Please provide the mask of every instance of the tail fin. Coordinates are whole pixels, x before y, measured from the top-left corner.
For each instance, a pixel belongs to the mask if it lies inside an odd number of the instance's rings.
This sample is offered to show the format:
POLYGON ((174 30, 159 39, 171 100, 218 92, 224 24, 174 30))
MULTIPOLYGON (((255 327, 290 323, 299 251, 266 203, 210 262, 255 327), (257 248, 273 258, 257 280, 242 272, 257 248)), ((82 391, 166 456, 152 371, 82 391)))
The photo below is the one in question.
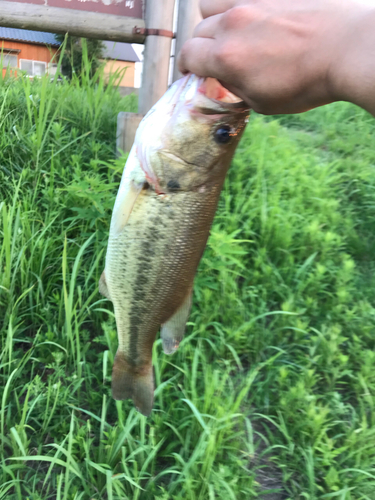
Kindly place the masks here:
POLYGON ((153 407, 154 391, 153 369, 151 364, 147 366, 137 367, 130 365, 122 352, 117 351, 114 362, 112 374, 112 392, 113 398, 117 400, 132 399, 138 411, 147 417, 151 412, 153 407))

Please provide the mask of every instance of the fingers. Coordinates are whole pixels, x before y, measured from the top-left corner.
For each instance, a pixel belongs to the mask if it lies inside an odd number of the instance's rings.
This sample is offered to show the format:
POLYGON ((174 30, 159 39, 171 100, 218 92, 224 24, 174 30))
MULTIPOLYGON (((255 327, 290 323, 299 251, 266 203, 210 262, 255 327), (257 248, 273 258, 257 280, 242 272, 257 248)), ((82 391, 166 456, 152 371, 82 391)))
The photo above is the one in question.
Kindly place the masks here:
POLYGON ((194 37, 203 38, 215 38, 215 34, 217 33, 219 27, 219 23, 222 15, 215 15, 204 20, 197 25, 194 31, 194 37))
POLYGON ((178 61, 179 70, 184 74, 190 72, 201 77, 217 77, 217 76, 213 62, 213 57, 215 42, 209 38, 192 38, 185 43, 178 57, 178 61))
POLYGON ((208 17, 220 14, 232 8, 237 4, 237 0, 201 0, 200 5, 202 15, 204 19, 208 17))

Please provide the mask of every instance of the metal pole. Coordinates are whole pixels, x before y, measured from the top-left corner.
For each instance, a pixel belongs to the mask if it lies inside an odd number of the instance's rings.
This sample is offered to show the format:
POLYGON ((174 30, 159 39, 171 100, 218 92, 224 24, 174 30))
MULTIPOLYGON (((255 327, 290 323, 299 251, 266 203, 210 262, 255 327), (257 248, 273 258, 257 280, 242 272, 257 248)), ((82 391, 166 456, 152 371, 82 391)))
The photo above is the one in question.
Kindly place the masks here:
MULTIPOLYGON (((146 37, 143 71, 142 84, 139 96, 139 114, 146 114, 149 110, 162 96, 166 91, 168 87, 168 78, 170 61, 171 45, 172 38, 163 36, 151 36, 146 37)), ((173 15, 175 0, 146 0, 146 28, 173 31, 173 15)))
POLYGON ((173 82, 182 76, 178 69, 176 62, 177 60, 177 56, 186 40, 192 37, 195 27, 202 19, 199 7, 199 0, 179 0, 177 34, 174 63, 175 62, 173 74, 173 82))

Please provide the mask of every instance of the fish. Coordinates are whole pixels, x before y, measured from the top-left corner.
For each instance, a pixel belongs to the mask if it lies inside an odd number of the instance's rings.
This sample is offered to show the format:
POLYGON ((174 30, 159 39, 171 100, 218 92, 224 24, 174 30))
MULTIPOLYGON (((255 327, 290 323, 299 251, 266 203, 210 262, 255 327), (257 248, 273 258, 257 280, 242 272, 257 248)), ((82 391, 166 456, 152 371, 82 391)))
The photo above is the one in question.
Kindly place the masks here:
POLYGON ((113 302, 118 338, 118 349, 114 359, 112 374, 112 395, 115 400, 132 399, 137 410, 147 417, 152 411, 154 399, 154 381, 151 351, 159 329, 164 353, 173 354, 183 338, 192 303, 192 293, 195 274, 205 248, 227 171, 248 119, 249 109, 245 103, 225 89, 217 80, 190 74, 175 82, 144 118, 139 126, 123 172, 112 215, 104 270, 99 281, 99 292, 113 302))

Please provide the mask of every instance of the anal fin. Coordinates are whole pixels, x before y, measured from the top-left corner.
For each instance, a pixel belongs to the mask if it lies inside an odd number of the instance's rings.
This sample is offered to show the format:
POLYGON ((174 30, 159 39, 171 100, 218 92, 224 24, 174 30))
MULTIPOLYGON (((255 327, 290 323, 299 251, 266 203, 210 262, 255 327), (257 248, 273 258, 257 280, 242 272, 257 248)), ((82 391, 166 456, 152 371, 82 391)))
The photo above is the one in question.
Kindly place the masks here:
POLYGON ((192 290, 191 290, 180 307, 168 321, 162 325, 161 330, 162 347, 165 354, 173 354, 177 350, 184 335, 188 318, 190 313, 192 302, 192 290))
POLYGON ((152 364, 145 366, 132 366, 126 359, 124 353, 117 351, 114 362, 112 374, 112 395, 115 400, 122 400, 130 398, 132 399, 138 411, 144 415, 149 416, 153 408, 154 392, 154 385, 152 364))

